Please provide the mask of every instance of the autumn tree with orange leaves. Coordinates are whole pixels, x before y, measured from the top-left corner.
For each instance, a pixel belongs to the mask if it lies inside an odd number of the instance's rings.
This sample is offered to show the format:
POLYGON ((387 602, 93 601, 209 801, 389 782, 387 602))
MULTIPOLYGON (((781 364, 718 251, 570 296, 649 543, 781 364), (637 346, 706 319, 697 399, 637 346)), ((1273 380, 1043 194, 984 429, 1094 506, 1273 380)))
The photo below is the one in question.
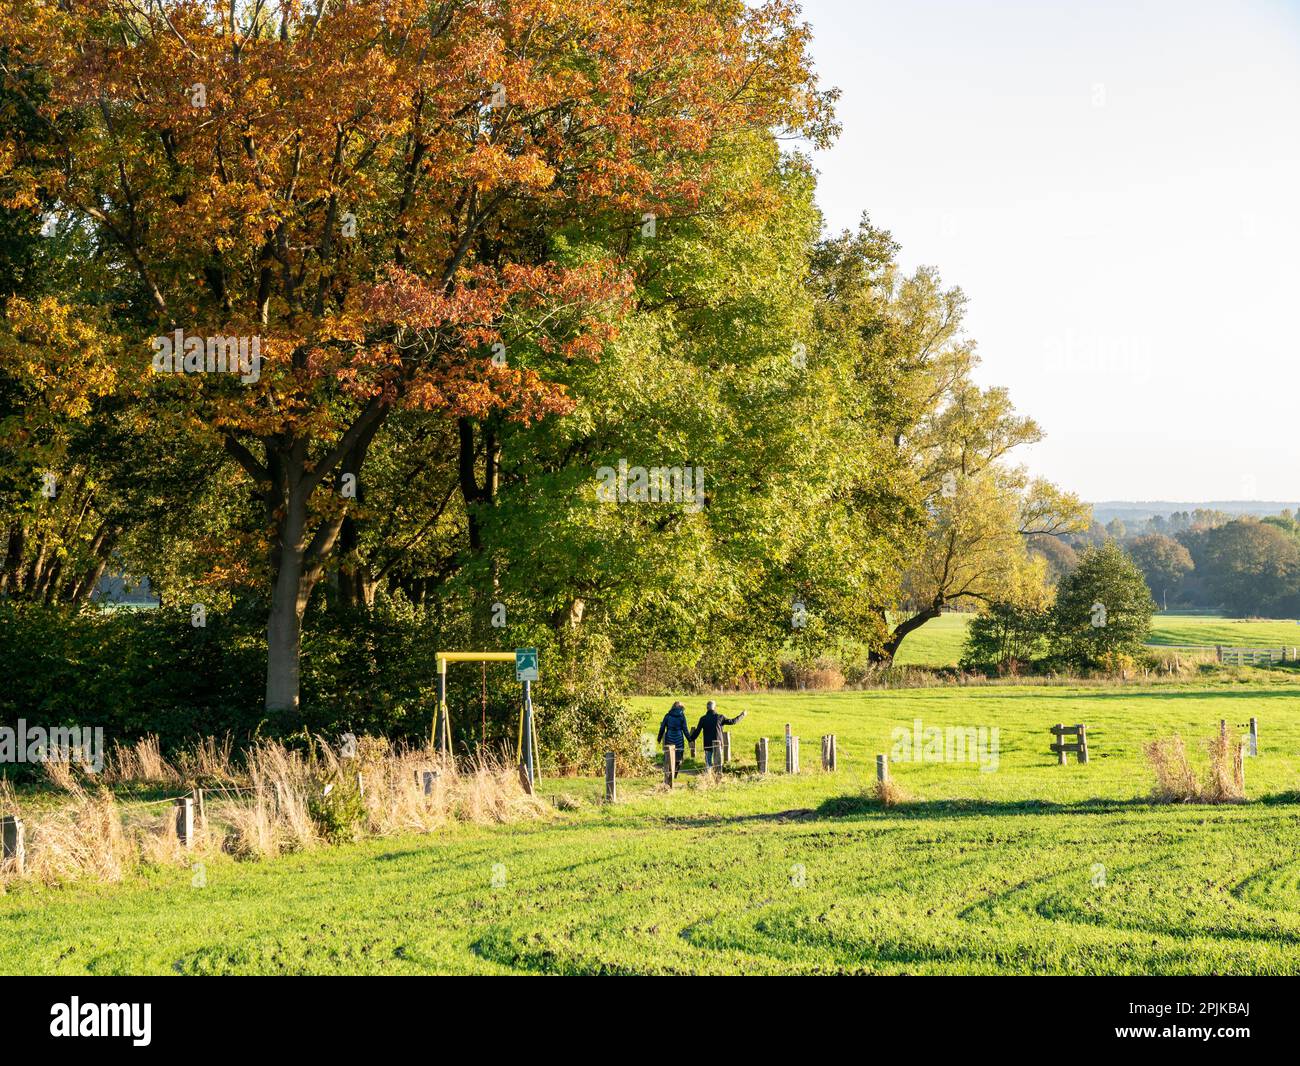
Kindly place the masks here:
POLYGON ((806 56, 807 30, 784 0, 752 8, 738 0, 588 0, 584 3, 397 0, 334 0, 312 4, 255 0, 10 0, 0 18, 5 84, 40 86, 41 137, 7 139, 0 156, 5 203, 17 206, 44 198, 96 229, 138 281, 139 301, 113 321, 117 335, 95 347, 116 359, 115 375, 147 395, 161 417, 210 435, 255 487, 266 517, 260 555, 270 593, 266 709, 283 714, 297 709, 301 618, 349 517, 369 447, 392 411, 406 406, 436 412, 457 423, 462 494, 471 513, 494 475, 488 416, 529 424, 568 413, 574 401, 547 373, 567 360, 598 358, 628 287, 618 259, 572 262, 556 254, 551 235, 574 218, 599 217, 630 228, 692 208, 707 188, 709 152, 741 130, 775 128, 818 138, 828 131, 828 98, 817 92, 806 56), (529 322, 527 333, 509 333, 504 322, 529 322), (243 350, 238 373, 225 356, 243 350), (177 362, 158 355, 170 343, 177 362))

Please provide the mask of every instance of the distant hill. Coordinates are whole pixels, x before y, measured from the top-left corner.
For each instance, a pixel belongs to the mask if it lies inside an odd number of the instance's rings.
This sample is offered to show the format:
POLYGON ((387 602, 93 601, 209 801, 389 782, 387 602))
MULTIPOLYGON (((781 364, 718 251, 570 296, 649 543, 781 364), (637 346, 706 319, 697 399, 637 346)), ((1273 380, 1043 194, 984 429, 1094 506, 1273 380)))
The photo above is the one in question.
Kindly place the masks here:
POLYGON ((1220 511, 1232 515, 1265 515, 1276 514, 1287 509, 1300 510, 1300 502, 1294 501, 1249 501, 1105 501, 1092 503, 1094 520, 1104 524, 1117 517, 1126 523, 1144 521, 1157 515, 1166 516, 1176 512, 1192 512, 1198 510, 1220 511))

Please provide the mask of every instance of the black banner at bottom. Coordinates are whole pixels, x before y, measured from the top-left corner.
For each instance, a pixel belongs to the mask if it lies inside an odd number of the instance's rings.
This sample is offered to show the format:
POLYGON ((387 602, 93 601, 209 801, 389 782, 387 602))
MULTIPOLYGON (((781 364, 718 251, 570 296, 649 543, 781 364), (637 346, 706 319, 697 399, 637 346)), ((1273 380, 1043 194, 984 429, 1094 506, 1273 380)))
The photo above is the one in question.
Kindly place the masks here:
MULTIPOLYGON (((662 992, 637 994, 608 987, 604 992, 619 999, 615 1009, 592 1011, 593 991, 533 982, 526 994, 518 990, 430 988, 427 978, 231 978, 199 982, 153 977, 0 979, 5 1050, 113 1045, 129 1054, 217 1053, 274 1050, 338 1052, 350 1045, 427 1030, 435 1015, 467 1034, 497 1033, 505 1010, 513 1031, 522 1023, 534 1041, 548 1030, 626 1038, 640 1032, 649 1038, 660 1025, 662 992)), ((1260 978, 1041 978, 882 978, 828 995, 821 986, 783 982, 779 991, 726 989, 731 1036, 739 1040, 778 1005, 780 1015, 794 1023, 791 1036, 809 1026, 897 1038, 918 1049, 967 1048, 995 1037, 999 1049, 1042 1049, 1045 1039, 1077 1051, 1124 1044, 1228 1051, 1222 1044, 1281 1045, 1295 1023, 1294 987, 1284 980, 1260 978)), ((677 990, 683 1004, 694 998, 689 990, 677 990)))

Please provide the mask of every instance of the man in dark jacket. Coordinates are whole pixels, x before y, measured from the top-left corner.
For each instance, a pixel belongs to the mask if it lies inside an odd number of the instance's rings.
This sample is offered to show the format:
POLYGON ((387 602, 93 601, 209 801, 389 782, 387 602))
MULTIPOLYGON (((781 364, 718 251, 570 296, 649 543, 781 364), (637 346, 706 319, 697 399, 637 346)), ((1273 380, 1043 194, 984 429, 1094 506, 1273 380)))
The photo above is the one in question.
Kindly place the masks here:
POLYGON ((747 712, 741 712, 737 717, 728 719, 717 713, 715 701, 709 700, 706 705, 706 711, 688 737, 693 743, 699 736, 703 736, 706 766, 715 766, 715 758, 720 759, 720 750, 723 728, 735 724, 744 718, 747 712))
POLYGON ((665 746, 665 760, 668 756, 667 746, 672 745, 675 750, 675 757, 672 769, 673 777, 677 775, 682 761, 684 748, 690 736, 690 728, 686 718, 684 705, 676 701, 662 720, 658 735, 657 741, 665 746))

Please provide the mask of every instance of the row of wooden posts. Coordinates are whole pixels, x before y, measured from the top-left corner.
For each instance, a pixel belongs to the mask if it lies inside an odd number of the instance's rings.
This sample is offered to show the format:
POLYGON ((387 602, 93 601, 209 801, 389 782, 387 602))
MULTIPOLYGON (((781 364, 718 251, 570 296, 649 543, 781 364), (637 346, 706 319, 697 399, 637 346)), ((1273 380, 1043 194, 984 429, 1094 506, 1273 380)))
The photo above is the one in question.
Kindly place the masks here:
MULTIPOLYGON (((787 724, 785 730, 785 773, 797 775, 800 771, 800 738, 791 733, 791 726, 787 724)), ((835 772, 838 767, 838 751, 836 734, 828 734, 821 737, 821 761, 823 772, 835 772)), ((612 804, 617 799, 616 754, 608 751, 605 757, 605 799, 612 804)), ((714 747, 713 772, 720 772, 722 766, 732 763, 731 736, 724 731, 719 742, 714 747)), ((763 737, 756 742, 755 751, 757 771, 766 774, 769 770, 769 738, 763 737)), ((674 765, 677 753, 674 745, 665 745, 664 784, 671 789, 674 783, 674 765)), ((887 776, 887 761, 885 755, 880 755, 877 762, 878 776, 883 781, 887 776)), ((692 742, 691 754, 694 758, 697 750, 692 742)))

